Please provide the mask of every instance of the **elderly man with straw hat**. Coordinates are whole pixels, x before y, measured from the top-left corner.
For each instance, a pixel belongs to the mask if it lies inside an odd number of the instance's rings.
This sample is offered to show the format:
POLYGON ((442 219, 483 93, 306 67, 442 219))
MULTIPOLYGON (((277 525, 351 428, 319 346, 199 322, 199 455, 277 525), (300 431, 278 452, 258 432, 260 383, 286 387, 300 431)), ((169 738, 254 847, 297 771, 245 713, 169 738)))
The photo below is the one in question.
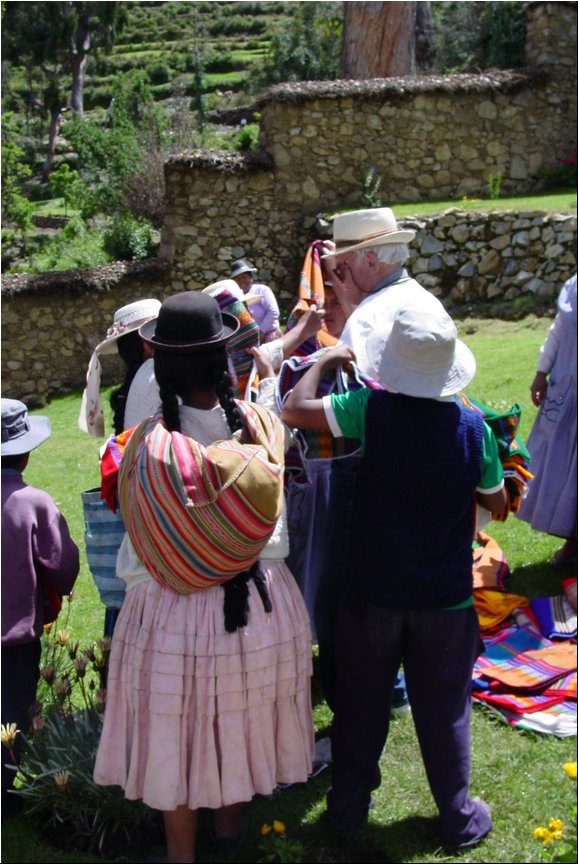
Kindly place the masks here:
MULTIPOLYGON (((358 368, 370 377, 373 371, 365 350, 370 335, 392 321, 398 309, 406 303, 411 303, 426 311, 437 313, 443 310, 442 304, 407 273, 403 265, 409 256, 408 243, 414 239, 415 231, 400 229, 390 207, 340 213, 333 220, 333 242, 325 241, 327 253, 323 257, 332 276, 333 287, 348 316, 339 341, 354 351, 358 368)), ((359 456, 354 454, 341 459, 332 466, 328 527, 324 537, 321 557, 323 561, 315 606, 315 622, 319 645, 319 662, 322 685, 328 704, 333 708, 335 688, 335 625, 340 592, 344 579, 344 563, 347 553, 348 527, 359 456)), ((392 713, 397 716, 409 713, 409 703, 401 672, 396 681, 392 713)))
POLYGON ((375 329, 392 320, 401 305, 412 303, 427 311, 435 312, 443 308, 438 300, 409 275, 404 265, 409 256, 408 244, 415 238, 415 231, 399 228, 391 208, 378 208, 338 214, 333 221, 334 244, 326 243, 328 254, 324 257, 333 275, 334 283, 343 295, 346 290, 349 305, 352 310, 339 341, 352 348, 356 355, 356 363, 363 373, 368 373, 368 360, 366 352, 367 339, 375 329))

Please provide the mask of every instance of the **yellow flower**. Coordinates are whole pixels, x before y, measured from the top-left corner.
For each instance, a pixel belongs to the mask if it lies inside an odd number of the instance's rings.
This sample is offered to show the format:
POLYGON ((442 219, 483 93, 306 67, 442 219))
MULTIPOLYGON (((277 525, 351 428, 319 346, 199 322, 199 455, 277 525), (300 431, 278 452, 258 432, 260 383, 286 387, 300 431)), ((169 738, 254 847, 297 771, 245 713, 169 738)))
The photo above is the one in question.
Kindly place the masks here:
POLYGON ((577 762, 576 761, 570 762, 564 764, 563 768, 568 777, 573 780, 577 780, 577 762))
POLYGON ((68 630, 59 630, 57 633, 56 640, 59 645, 64 646, 69 640, 72 633, 68 630))
POLYGON ((555 831, 562 831, 564 827, 564 824, 562 820, 558 819, 551 818, 549 821, 549 826, 550 830, 555 831))
POLYGON ((286 828, 285 824, 278 820, 273 821, 273 829, 276 833, 283 834, 286 832, 286 828))
POLYGON ((59 788, 64 788, 70 779, 71 773, 69 770, 64 770, 59 772, 55 772, 54 776, 54 780, 56 784, 59 788))
POLYGON ((13 748, 17 735, 20 731, 17 727, 16 723, 5 724, 0 724, 0 737, 1 743, 9 749, 13 748))
POLYGON ((264 824, 263 824, 260 830, 261 835, 264 836, 268 835, 271 831, 272 830, 272 826, 266 823, 264 824))

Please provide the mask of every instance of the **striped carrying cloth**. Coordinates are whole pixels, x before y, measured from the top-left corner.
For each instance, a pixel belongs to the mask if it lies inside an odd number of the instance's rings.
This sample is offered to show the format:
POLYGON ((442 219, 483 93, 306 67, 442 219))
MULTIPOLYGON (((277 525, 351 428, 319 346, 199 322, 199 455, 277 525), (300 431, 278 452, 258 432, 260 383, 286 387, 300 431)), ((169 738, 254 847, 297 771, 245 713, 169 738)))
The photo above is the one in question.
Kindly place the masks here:
POLYGON ((180 433, 167 431, 160 411, 135 429, 126 447, 119 469, 118 490, 120 507, 127 530, 140 560, 159 583, 180 594, 187 594, 228 581, 254 564, 273 533, 283 502, 284 438, 282 424, 276 416, 261 406, 238 402, 245 426, 230 439, 215 442, 206 447, 180 433))

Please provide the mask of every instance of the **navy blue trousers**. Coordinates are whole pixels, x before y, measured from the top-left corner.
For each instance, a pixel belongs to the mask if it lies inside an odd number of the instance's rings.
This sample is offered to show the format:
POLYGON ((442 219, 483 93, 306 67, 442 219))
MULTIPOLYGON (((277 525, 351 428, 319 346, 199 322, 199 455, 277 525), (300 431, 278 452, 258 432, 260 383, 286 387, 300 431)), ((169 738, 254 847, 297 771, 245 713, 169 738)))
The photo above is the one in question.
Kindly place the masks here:
POLYGON ((459 610, 395 610, 374 606, 346 594, 339 610, 336 637, 337 690, 332 736, 333 784, 328 794, 328 810, 331 821, 346 831, 354 831, 363 824, 369 807, 371 791, 380 785, 379 760, 387 739, 393 688, 399 666, 403 662, 407 688, 414 722, 430 787, 439 811, 442 842, 449 846, 475 843, 490 831, 491 820, 487 811, 469 797, 470 752, 471 677, 474 663, 482 648, 477 615, 473 607, 459 610))

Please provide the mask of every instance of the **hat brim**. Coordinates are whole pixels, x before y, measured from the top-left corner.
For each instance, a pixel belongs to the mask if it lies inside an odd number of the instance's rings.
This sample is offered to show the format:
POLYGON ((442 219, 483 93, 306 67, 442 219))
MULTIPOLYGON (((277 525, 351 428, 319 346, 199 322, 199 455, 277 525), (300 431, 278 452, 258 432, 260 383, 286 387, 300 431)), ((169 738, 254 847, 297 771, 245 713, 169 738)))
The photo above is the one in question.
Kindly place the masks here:
POLYGON ((117 353, 118 349, 117 343, 119 339, 141 328, 146 323, 152 321, 156 321, 156 315, 152 316, 147 316, 137 320, 126 327, 123 331, 105 339, 96 346, 95 351, 98 355, 107 355, 117 353))
POLYGON ((329 252, 320 256, 323 259, 331 257, 336 257, 353 251, 357 251, 365 248, 396 243, 410 243, 416 237, 416 232, 410 229, 400 229, 389 233, 353 244, 342 248, 338 248, 333 252, 329 252))
POLYGON ((455 341, 454 360, 451 367, 443 372, 426 370, 414 371, 400 364, 388 351, 387 337, 383 338, 382 333, 381 343, 383 350, 369 338, 367 345, 367 351, 373 374, 386 386, 401 394, 421 398, 442 398, 456 394, 466 387, 476 375, 476 361, 472 352, 466 344, 459 339, 455 341), (379 353, 379 358, 375 355, 379 353))
POLYGON ((155 348, 174 353, 192 353, 210 350, 226 345, 227 343, 240 327, 240 323, 236 317, 227 313, 221 313, 223 324, 223 328, 222 332, 219 336, 209 340, 199 341, 187 343, 173 343, 163 342, 156 339, 154 334, 156 327, 156 318, 142 325, 139 330, 139 334, 145 342, 155 348))
POLYGON ((51 428, 49 419, 45 416, 38 416, 32 417, 28 415, 28 420, 30 429, 18 437, 10 439, 1 444, 1 456, 23 455, 30 452, 39 446, 51 436, 51 428))
POLYGON ((246 267, 235 271, 234 274, 232 271, 229 278, 234 279, 238 276, 244 273, 258 273, 257 268, 246 267))

